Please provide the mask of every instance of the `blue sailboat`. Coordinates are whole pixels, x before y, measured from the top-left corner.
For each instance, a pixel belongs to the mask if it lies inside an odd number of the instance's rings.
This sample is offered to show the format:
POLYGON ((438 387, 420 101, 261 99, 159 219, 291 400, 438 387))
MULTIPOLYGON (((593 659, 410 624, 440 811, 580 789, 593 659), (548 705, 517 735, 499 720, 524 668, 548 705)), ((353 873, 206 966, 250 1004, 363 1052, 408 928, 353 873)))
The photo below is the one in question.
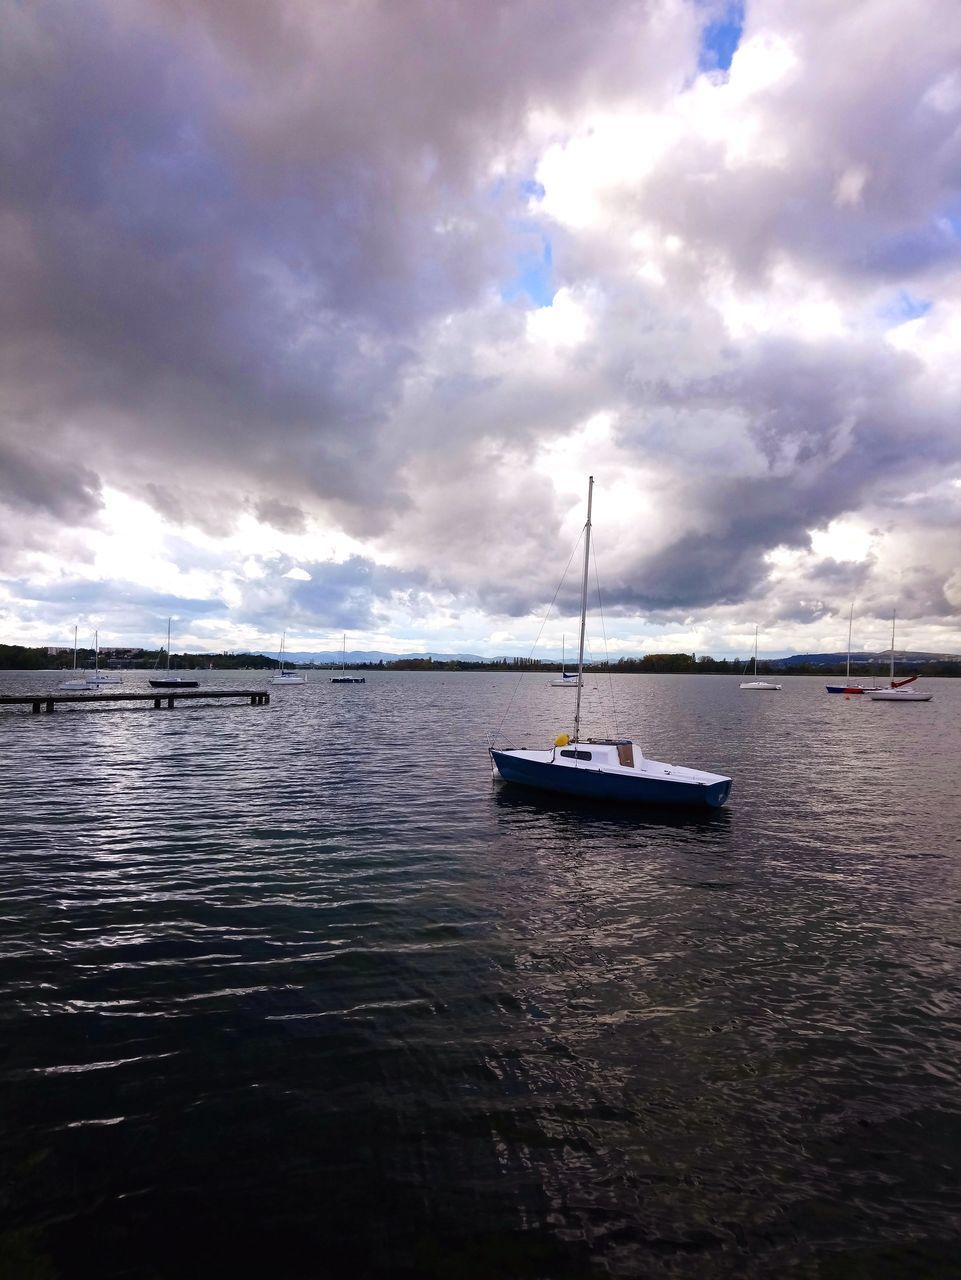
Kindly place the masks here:
POLYGON ((850 676, 852 626, 853 628, 853 601, 852 601, 849 614, 849 621, 845 683, 841 685, 830 684, 826 685, 826 691, 830 694, 842 694, 846 696, 862 695, 867 691, 861 683, 852 683, 850 676))
POLYGON ((577 672, 566 672, 565 653, 565 637, 562 636, 562 669, 559 677, 551 680, 550 683, 551 687, 576 688, 581 682, 577 672))
POLYGON ((560 734, 549 749, 490 745, 489 752, 493 768, 507 782, 583 798, 652 805, 679 805, 694 808, 723 806, 733 785, 730 777, 645 758, 639 747, 631 739, 580 738, 582 680, 586 624, 593 482, 589 477, 580 633, 573 735, 560 734))

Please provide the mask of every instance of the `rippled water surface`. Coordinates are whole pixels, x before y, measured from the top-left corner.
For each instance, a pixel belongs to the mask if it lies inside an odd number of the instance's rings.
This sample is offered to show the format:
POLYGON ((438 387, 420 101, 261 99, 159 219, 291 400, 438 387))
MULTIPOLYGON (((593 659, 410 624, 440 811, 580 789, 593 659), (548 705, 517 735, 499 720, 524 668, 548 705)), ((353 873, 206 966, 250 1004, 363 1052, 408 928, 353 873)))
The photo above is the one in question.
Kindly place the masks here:
MULTIPOLYGON (((3 1081, 0 1276, 159 1278, 207 1275, 462 1277, 954 1277, 961 1212, 961 798, 961 681, 929 680, 933 702, 900 706, 828 696, 816 679, 788 679, 781 694, 741 692, 729 677, 616 677, 617 726, 656 758, 732 774, 729 807, 703 818, 582 806, 492 783, 484 733, 501 722, 515 741, 540 746, 568 726, 573 695, 535 675, 372 673, 365 685, 271 688, 271 703, 62 708, 51 715, 0 707, 0 983, 3 1081)), ((4 693, 57 687, 56 674, 4 673, 4 693)), ((203 673, 213 687, 264 687, 256 673, 203 673)), ((610 711, 611 685, 586 690, 590 717, 610 711)))

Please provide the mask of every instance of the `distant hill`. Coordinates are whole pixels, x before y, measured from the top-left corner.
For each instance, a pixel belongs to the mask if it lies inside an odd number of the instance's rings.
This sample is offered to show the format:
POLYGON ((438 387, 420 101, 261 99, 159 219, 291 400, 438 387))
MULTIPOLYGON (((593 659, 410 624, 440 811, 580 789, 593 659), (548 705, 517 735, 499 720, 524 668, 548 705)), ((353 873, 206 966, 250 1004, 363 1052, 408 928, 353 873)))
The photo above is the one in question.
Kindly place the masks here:
MULTIPOLYGON (((346 665, 366 664, 404 660, 417 660, 479 662, 487 661, 483 657, 473 654, 457 654, 430 652, 400 654, 380 651, 346 651, 346 665)), ((285 659, 290 663, 341 664, 344 660, 343 650, 306 652, 286 650, 285 659)), ((277 652, 256 651, 267 657, 277 658, 277 652)))
MULTIPOLYGON (((847 660, 847 652, 820 654, 801 654, 779 659, 762 659, 762 664, 772 669, 786 669, 796 666, 832 667, 845 664, 847 660)), ((953 654, 939 654, 914 651, 895 650, 895 661, 899 666, 906 664, 922 666, 926 664, 950 662, 961 662, 961 656, 953 654)), ((851 666, 877 665, 886 669, 890 664, 891 650, 851 653, 851 666)))

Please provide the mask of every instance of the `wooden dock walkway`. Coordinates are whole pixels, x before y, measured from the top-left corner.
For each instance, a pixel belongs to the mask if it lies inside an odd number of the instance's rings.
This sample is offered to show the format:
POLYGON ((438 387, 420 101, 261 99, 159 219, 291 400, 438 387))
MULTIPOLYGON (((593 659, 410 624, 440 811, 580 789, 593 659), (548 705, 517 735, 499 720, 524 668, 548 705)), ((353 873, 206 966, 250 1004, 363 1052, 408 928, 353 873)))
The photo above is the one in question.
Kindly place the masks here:
POLYGON ((25 695, 0 695, 0 705, 31 705, 33 714, 39 714, 43 711, 53 712, 57 704, 75 704, 88 705, 107 702, 152 702, 154 708, 159 709, 165 703, 168 708, 174 708, 177 701, 202 699, 248 698, 251 706, 266 705, 270 703, 270 694, 265 690, 247 690, 193 689, 185 690, 156 692, 118 693, 113 692, 75 693, 60 692, 25 695))

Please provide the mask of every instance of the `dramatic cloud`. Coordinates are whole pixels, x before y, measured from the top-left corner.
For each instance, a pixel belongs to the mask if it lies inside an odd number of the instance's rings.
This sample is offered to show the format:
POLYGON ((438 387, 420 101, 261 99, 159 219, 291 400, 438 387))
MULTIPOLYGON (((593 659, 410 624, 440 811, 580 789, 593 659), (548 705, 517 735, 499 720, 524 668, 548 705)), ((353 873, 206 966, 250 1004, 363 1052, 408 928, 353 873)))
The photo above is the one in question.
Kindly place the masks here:
MULTIPOLYGON (((285 626, 293 648, 320 648, 347 629, 382 647, 524 652, 576 542, 589 472, 597 474, 598 556, 606 607, 623 646, 740 649, 757 620, 769 651, 834 649, 852 596, 877 628, 896 603, 916 647, 961 651, 958 539, 961 498, 961 17, 955 0, 925 0, 909 20, 899 0, 838 5, 827 0, 610 0, 599 9, 574 0, 404 1, 51 0, 5 7, 0 17, 0 617, 8 641, 56 641, 79 619, 117 641, 149 640, 172 612, 187 643, 272 645, 285 626)), ((576 607, 576 583, 558 593, 557 636, 576 607)))

